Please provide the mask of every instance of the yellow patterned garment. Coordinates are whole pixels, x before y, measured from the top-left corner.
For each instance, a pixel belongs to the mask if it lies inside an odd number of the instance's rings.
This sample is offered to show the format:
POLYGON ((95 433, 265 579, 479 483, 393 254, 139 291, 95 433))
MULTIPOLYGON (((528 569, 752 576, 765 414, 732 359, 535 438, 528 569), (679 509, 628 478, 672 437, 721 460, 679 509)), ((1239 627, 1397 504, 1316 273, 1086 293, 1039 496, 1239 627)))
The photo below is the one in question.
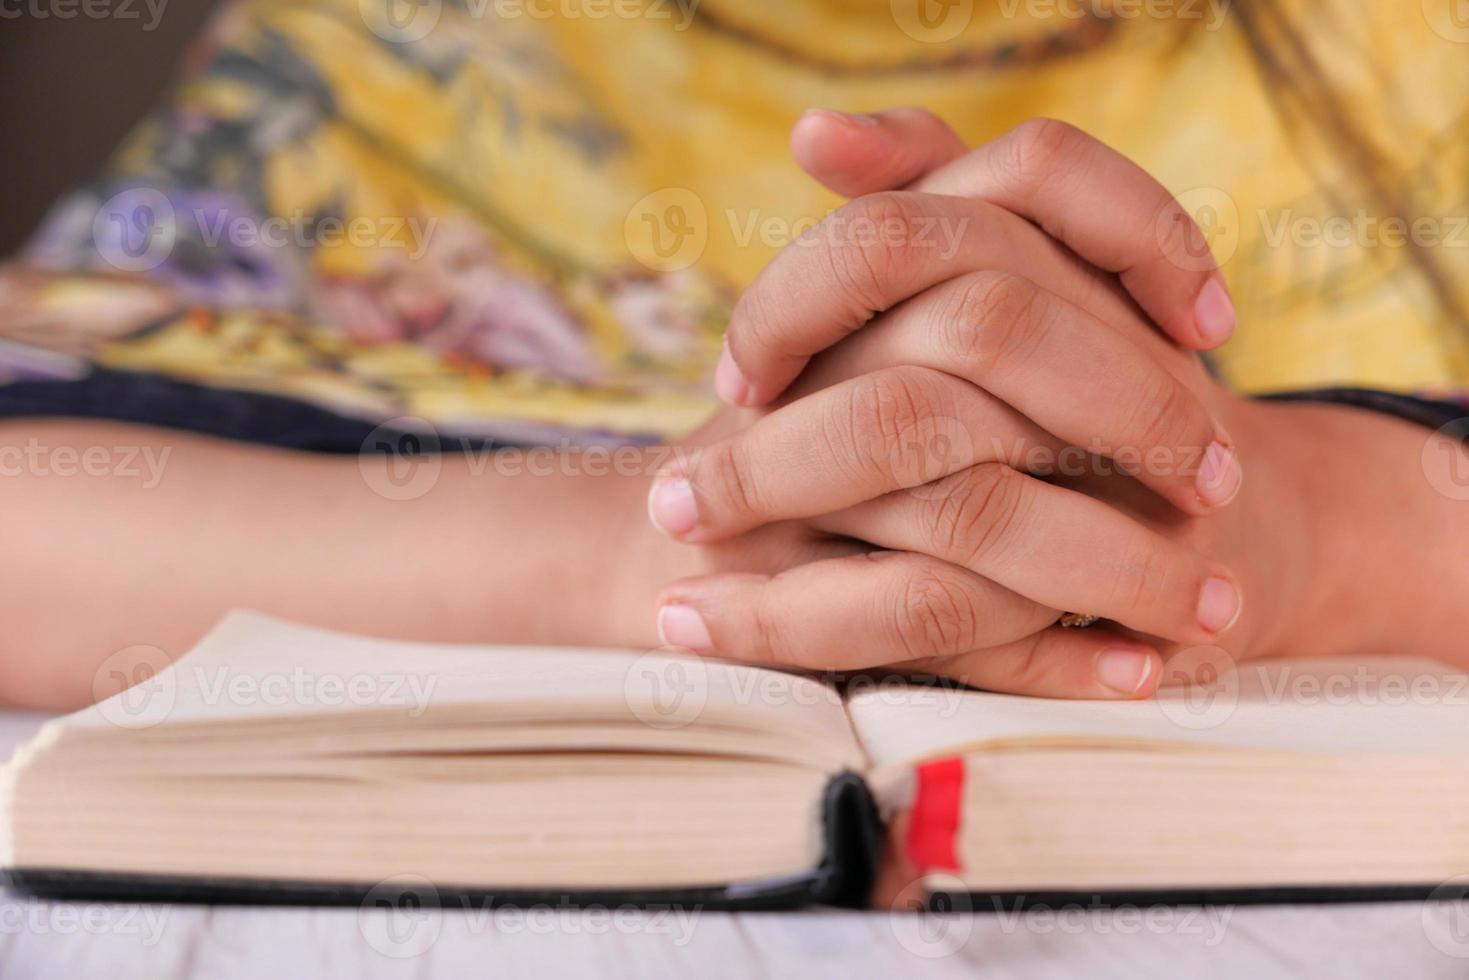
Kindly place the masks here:
POLYGON ((1235 0, 832 0, 247 0, 228 7, 197 46, 179 89, 134 132, 103 176, 59 203, 23 259, 0 274, 0 372, 10 385, 75 384, 92 373, 132 372, 231 391, 284 395, 359 420, 418 416, 447 431, 502 438, 656 439, 687 431, 713 407, 707 380, 733 299, 789 237, 841 202, 798 172, 786 149, 791 124, 811 105, 862 111, 907 104, 930 107, 975 145, 1032 116, 1062 117, 1120 149, 1158 176, 1198 216, 1229 279, 1241 315, 1238 336, 1214 357, 1222 376, 1247 392, 1344 384, 1390 389, 1452 388, 1469 382, 1469 4, 1464 0, 1235 0))

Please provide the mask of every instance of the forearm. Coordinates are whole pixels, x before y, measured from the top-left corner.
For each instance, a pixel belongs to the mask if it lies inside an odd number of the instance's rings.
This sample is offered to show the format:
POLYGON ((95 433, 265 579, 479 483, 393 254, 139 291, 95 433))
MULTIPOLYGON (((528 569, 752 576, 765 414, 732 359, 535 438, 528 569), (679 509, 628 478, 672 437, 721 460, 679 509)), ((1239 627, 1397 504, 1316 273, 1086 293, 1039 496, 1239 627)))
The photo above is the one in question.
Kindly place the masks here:
POLYGON ((646 589, 623 570, 647 564, 640 524, 649 469, 624 455, 618 467, 592 467, 546 455, 539 467, 509 466, 504 458, 449 456, 419 464, 439 473, 402 491, 386 485, 354 457, 317 457, 108 422, 17 422, 0 427, 5 474, 0 484, 4 558, 0 611, 6 625, 0 653, 0 701, 71 708, 89 699, 95 666, 114 651, 141 643, 181 654, 229 608, 247 607, 314 624, 392 637, 465 642, 651 643, 652 579, 646 589), (95 465, 88 473, 77 463, 92 446, 95 465))
POLYGON ((1301 519, 1313 525, 1311 567, 1318 578, 1300 615, 1292 652, 1343 656, 1399 653, 1429 657, 1469 667, 1469 651, 1462 640, 1469 628, 1469 452, 1461 442, 1434 435, 1424 427, 1357 408, 1306 404, 1269 406, 1270 414, 1285 413, 1305 424, 1279 426, 1277 432, 1293 434, 1283 448, 1302 464, 1292 467, 1299 481, 1294 493, 1305 503, 1301 519))

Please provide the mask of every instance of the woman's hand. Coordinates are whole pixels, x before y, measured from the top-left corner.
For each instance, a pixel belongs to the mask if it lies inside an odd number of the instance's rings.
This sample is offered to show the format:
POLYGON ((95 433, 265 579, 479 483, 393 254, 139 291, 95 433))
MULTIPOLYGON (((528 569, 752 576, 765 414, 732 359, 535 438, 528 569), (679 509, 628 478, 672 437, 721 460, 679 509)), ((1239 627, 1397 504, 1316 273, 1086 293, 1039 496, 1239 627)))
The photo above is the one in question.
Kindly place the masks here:
MULTIPOLYGON (((773 369, 722 366, 721 389, 754 404, 781 390, 792 364, 805 369, 766 413, 726 409, 656 483, 648 501, 654 521, 689 547, 679 554, 695 572, 662 591, 659 625, 666 642, 724 656, 824 669, 880 666, 944 675, 995 690, 1069 697, 1145 697, 1158 686, 1160 661, 1191 645, 1210 648, 1206 660, 1373 653, 1405 648, 1460 664, 1461 597, 1469 582, 1461 556, 1464 447, 1400 421, 1350 408, 1248 401, 1212 381, 1197 359, 1162 337, 1109 277, 1035 230, 977 204, 987 233, 957 249, 959 272, 901 249, 836 253, 827 243, 800 257, 789 248, 743 299, 735 325, 773 369), (1113 621, 1088 631, 1053 626, 1062 609, 1102 615, 1113 621)), ((931 196, 912 192, 876 205, 901 219, 922 216, 931 196)), ((884 180, 919 163, 869 169, 863 179, 884 180)), ((1128 293, 1144 305, 1150 284, 1134 275, 1128 293)), ((948 198, 934 207, 952 215, 961 205, 948 198)))
MULTIPOLYGON (((903 196, 883 192, 906 191, 955 196, 987 206, 942 216, 967 227, 970 215, 1000 241, 988 245, 987 256, 1011 263, 986 266, 1031 275, 1079 301, 1067 288, 1083 289, 1075 275, 1054 276, 1058 264, 1085 268, 1088 286, 1127 296, 1181 348, 1207 350, 1226 342, 1236 325, 1233 304, 1201 229, 1166 189, 1133 162, 1076 128, 1055 120, 1032 120, 970 153, 947 125, 926 110, 905 108, 864 117, 814 109, 792 131, 792 154, 811 175, 842 195, 867 198, 835 216, 839 227, 894 219, 904 228, 903 196)), ((883 307, 870 304, 897 301, 909 274, 920 277, 938 271, 936 262, 911 261, 890 267, 882 261, 891 244, 884 240, 853 244, 839 258, 854 262, 814 270, 788 258, 800 250, 786 248, 736 308, 717 378, 722 396, 731 404, 762 405, 774 398, 798 373, 806 357, 831 345, 883 307), (775 308, 763 303, 770 295, 804 299, 821 286, 842 288, 836 309, 775 308), (884 282, 867 282, 876 272, 884 282)), ((933 236, 913 235, 903 250, 912 259, 932 258, 933 236)), ((977 256, 958 256, 961 266, 977 256)), ((808 241, 830 241, 829 233, 808 241)))
MULTIPOLYGON (((1435 601, 1468 587, 1461 562, 1437 544, 1463 535, 1463 505, 1435 489, 1465 457, 1465 449, 1403 422, 1350 408, 1253 401, 1239 397, 1199 372, 1188 392, 1230 427, 1251 476, 1228 507, 1206 517, 1185 514, 1105 459, 1064 444, 1002 402, 931 369, 897 367, 842 380, 757 419, 727 409, 673 470, 694 475, 696 513, 713 528, 679 534, 706 542, 682 551, 700 569, 662 591, 660 622, 665 642, 718 656, 825 670, 882 667, 947 676, 979 687, 1046 696, 1109 698, 1149 695, 1162 677, 1161 662, 1188 648, 1201 648, 1205 664, 1269 657, 1377 654, 1404 647, 1462 664, 1453 601, 1435 601), (904 487, 828 514, 763 523, 797 487, 835 484, 860 497, 885 480, 904 487), (1250 601, 1213 609, 1215 631, 1192 619, 1185 599, 1220 572, 1250 601), (1115 622, 1080 631, 1054 626, 1061 609, 1102 613, 1115 622), (961 468, 952 455, 968 446, 987 460, 961 468), (842 443, 870 422, 869 440, 842 443)), ((659 513, 668 507, 662 482, 652 502, 659 513)))
MULTIPOLYGON (((732 319, 717 377, 719 389, 730 404, 766 405, 779 396, 812 355, 839 344, 847 376, 887 364, 920 364, 951 372, 996 394, 1063 439, 1092 448, 1096 442, 1151 450, 1151 435, 1184 440, 1166 448, 1183 457, 1200 446, 1222 465, 1229 465, 1230 435, 1217 424, 1207 436, 1177 386, 1149 368, 1156 361, 1187 380, 1199 371, 1140 314, 1132 298, 1145 301, 1182 336, 1207 318, 1197 315, 1211 303, 1180 304, 1183 297, 1225 295, 1202 234, 1166 190, 1124 158, 1064 124, 1048 122, 1023 127, 924 176, 914 186, 936 186, 941 193, 908 191, 871 194, 836 211, 777 257, 742 296, 732 319), (949 196, 966 188, 1015 203, 1057 232, 1054 238, 1012 211, 981 198, 949 196), (1077 207, 1063 222, 1057 206, 1078 185, 1108 208, 1077 207), (1024 190, 1035 182, 1057 189, 1040 196, 1024 190), (1111 268, 1120 268, 1133 296, 1123 292, 1111 268), (1051 173, 1061 158, 1071 161, 1068 173, 1051 173), (1167 234, 1150 233, 1160 221, 1167 234)), ((1205 513, 1222 504, 1173 472, 1136 471, 1139 478, 1189 513, 1205 513)), ((930 115, 898 112, 905 148, 939 140, 919 131, 943 126, 930 115)), ((871 146, 866 161, 845 171, 906 172, 902 163, 876 166, 871 146)), ((881 134, 894 123, 880 119, 870 129, 881 134)), ((922 156, 925 163, 948 152, 935 148, 922 156)))
MULTIPOLYGON (((1026 220, 984 201, 913 192, 864 198, 831 216, 803 242, 787 249, 745 295, 731 329, 732 348, 752 350, 777 381, 756 383, 727 356, 721 366, 721 391, 753 404, 784 383, 780 372, 821 346, 847 337, 809 367, 775 412, 734 436, 700 438, 705 447, 665 473, 649 500, 655 522, 680 540, 728 548, 753 528, 780 527, 812 544, 842 542, 850 553, 777 573, 705 575, 664 593, 659 625, 669 643, 754 659, 847 669, 901 660, 914 669, 938 669, 982 686, 1044 694, 1093 697, 1147 694, 1157 682, 1157 636, 1182 644, 1214 641, 1240 613, 1239 587, 1228 569, 1094 497, 1035 478, 1064 458, 1072 443, 1106 457, 1190 515, 1213 514, 1239 490, 1240 470, 1227 429, 1194 390, 1207 376, 1143 320, 1113 277, 1085 263, 1026 220), (1131 633, 1052 629, 1061 608, 1097 613, 1131 628, 1131 633), (935 250, 939 224, 958 231, 950 255, 935 250), (858 227, 907 231, 908 236, 847 234, 858 227)), ((1101 156, 1120 197, 1140 198, 1153 217, 1161 188, 1109 151, 1101 156)), ((1167 260, 1084 228, 1071 236, 1129 270, 1167 260)), ((911 164, 873 166, 877 153, 858 166, 889 180, 911 164)), ((1168 293, 1143 276, 1135 291, 1157 300, 1168 293)), ((1174 293, 1189 292, 1188 276, 1173 267, 1174 293)), ((903 114, 902 126, 925 125, 932 117, 903 114)), ((916 136, 894 145, 923 146, 916 136)))
MULTIPOLYGON (((864 373, 792 401, 732 435, 717 436, 664 473, 649 498, 653 519, 668 533, 718 554, 748 553, 752 542, 784 542, 766 567, 718 570, 673 584, 661 597, 660 627, 666 642, 741 659, 834 669, 892 665, 947 674, 981 687, 1054 696, 1113 697, 1149 693, 1158 678, 1159 637, 1181 644, 1217 643, 1240 611, 1239 589, 1231 567, 1188 540, 1217 516, 1188 518, 1126 476, 1103 477, 1116 466, 1069 446, 1005 402, 966 382, 933 368, 904 366, 864 373), (1095 613, 1131 628, 1131 635, 1107 629, 1065 630, 1053 626, 1063 608, 1095 613)), ((1219 479, 1220 472, 1156 443, 1138 457, 1162 462, 1158 478, 1179 466, 1191 481, 1219 479)), ((1192 392, 1180 386, 1180 399, 1208 418, 1192 392)), ((1237 468, 1224 471, 1226 495, 1238 489, 1237 468)))

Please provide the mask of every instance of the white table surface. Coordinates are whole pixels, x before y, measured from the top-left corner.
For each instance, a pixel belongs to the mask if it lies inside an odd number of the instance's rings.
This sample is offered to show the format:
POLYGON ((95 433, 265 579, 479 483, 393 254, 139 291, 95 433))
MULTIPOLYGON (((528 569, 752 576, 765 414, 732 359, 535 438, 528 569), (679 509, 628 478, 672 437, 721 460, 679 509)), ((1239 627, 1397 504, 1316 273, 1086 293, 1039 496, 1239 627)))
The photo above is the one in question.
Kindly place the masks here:
MULTIPOLYGON (((490 912, 474 910, 293 909, 43 902, 0 891, 0 976, 8 980, 31 978, 274 978, 318 977, 383 978, 564 976, 831 977, 891 976, 1090 977, 1469 977, 1469 903, 1403 903, 1325 906, 1220 907, 1201 911, 1159 908, 959 916, 837 912, 632 914, 595 911, 490 912)), ((41 723, 42 716, 0 713, 0 754, 5 755, 41 723)))

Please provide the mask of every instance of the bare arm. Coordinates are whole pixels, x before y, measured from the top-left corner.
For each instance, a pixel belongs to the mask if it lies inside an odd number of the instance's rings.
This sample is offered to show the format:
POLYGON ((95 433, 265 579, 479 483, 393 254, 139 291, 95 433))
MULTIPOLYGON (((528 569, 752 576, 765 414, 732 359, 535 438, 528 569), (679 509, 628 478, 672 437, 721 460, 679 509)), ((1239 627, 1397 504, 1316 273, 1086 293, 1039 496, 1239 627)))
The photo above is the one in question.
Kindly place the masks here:
MULTIPOLYGON (((1469 606, 1469 444, 1420 426, 1361 409, 1322 405, 1261 406, 1271 423, 1266 431, 1275 443, 1273 456, 1287 476, 1279 494, 1299 500, 1300 523, 1312 525, 1302 592, 1293 632, 1284 632, 1278 653, 1340 656, 1402 654, 1428 657, 1469 669, 1469 651, 1464 642, 1469 606)), ((1257 548, 1267 561, 1276 544, 1264 542, 1257 548)))
MULTIPOLYGON (((230 607, 254 608, 305 622, 387 636, 446 641, 645 645, 655 643, 652 616, 659 587, 708 563, 784 567, 820 556, 778 534, 741 556, 670 544, 649 529, 644 499, 662 453, 592 458, 538 451, 531 457, 444 456, 437 477, 408 474, 411 491, 385 487, 378 472, 354 459, 294 453, 109 422, 27 421, 0 424, 0 617, 0 703, 67 710, 89 702, 98 665, 118 650, 142 644, 181 654, 230 607)), ((1355 409, 1325 406, 1257 405, 1241 434, 1261 451, 1251 483, 1263 507, 1229 529, 1208 518, 1197 525, 1227 538, 1210 546, 1249 554, 1242 567, 1271 586, 1255 591, 1265 617, 1261 652, 1306 655, 1405 652, 1465 663, 1461 639, 1469 570, 1462 557, 1469 530, 1469 450, 1415 426, 1355 409)), ((811 602, 802 600, 798 634, 811 630, 811 602)))
POLYGON ((289 452, 132 425, 65 420, 0 424, 0 619, 0 703, 67 710, 90 701, 95 667, 117 650, 143 643, 181 654, 229 608, 248 607, 313 624, 392 637, 447 641, 652 644, 653 565, 666 551, 643 519, 650 470, 633 456, 573 460, 547 453, 527 459, 446 455, 402 492, 381 482, 381 462, 289 452))

